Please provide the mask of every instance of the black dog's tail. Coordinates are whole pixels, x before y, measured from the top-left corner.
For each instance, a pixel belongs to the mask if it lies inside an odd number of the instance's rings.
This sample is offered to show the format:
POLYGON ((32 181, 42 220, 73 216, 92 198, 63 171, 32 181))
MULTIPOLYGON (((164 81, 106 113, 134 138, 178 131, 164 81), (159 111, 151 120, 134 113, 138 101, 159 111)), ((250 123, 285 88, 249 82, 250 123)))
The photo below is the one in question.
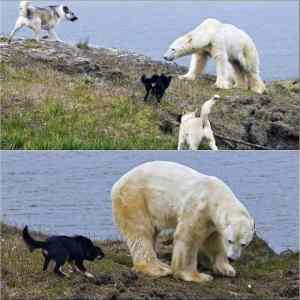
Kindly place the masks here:
POLYGON ((28 226, 26 225, 22 233, 23 239, 26 244, 31 252, 35 250, 36 249, 43 248, 45 246, 46 242, 41 241, 37 241, 33 239, 30 235, 28 231, 28 226))

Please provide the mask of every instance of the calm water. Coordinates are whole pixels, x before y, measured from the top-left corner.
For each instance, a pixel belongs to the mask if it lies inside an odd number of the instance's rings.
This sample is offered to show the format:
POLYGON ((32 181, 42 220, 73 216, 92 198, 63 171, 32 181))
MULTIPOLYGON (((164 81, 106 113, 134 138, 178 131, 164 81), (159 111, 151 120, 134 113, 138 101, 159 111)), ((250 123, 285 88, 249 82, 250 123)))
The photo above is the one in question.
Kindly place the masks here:
MULTIPOLYGON (((298 1, 267 1, 263 2, 247 1, 233 2, 223 1, 124 1, 33 1, 38 5, 46 5, 56 3, 68 3, 80 18, 80 22, 61 24, 58 28, 58 32, 63 40, 73 43, 89 38, 90 43, 104 47, 113 47, 131 50, 161 60, 163 54, 174 39, 180 35, 194 28, 207 17, 213 17, 225 22, 234 24, 248 32, 254 39, 261 56, 261 65, 262 75, 265 80, 293 78, 299 76, 299 60, 298 37, 299 31, 298 16, 299 6, 298 1)), ((1 17, 0 32, 8 34, 13 27, 18 14, 18 1, 2 1, 1 5, 4 13, 1 17)), ((30 31, 23 29, 17 36, 31 36, 30 31)), ((181 59, 177 63, 188 64, 189 59, 181 59)), ((208 72, 214 72, 214 68, 209 64, 208 72)))
POLYGON ((205 174, 217 176, 227 183, 255 217, 257 230, 278 252, 288 248, 298 249, 298 230, 299 226, 298 215, 298 152, 262 152, 258 151, 248 152, 204 152, 198 153, 182 152, 179 156, 178 152, 117 152, 2 152, 2 190, 1 197, 3 218, 5 222, 21 226, 28 223, 30 228, 50 233, 69 234, 82 234, 95 238, 103 239, 120 237, 112 222, 111 211, 110 188, 125 173, 133 167, 147 161, 156 160, 164 160, 175 161, 189 166, 205 174))

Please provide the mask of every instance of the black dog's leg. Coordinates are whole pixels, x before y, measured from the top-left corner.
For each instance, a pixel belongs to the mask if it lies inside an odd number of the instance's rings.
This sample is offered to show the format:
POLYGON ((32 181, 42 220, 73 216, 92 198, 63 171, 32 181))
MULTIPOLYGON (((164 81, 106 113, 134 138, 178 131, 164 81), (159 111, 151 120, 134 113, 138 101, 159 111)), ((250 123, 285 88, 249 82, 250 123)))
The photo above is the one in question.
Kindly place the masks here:
POLYGON ((163 96, 163 95, 159 93, 156 97, 157 99, 157 101, 160 105, 161 101, 161 100, 163 96))
POLYGON ((150 90, 148 88, 146 91, 146 94, 144 98, 144 102, 147 102, 150 90))
POLYGON ((84 272, 82 273, 86 272, 86 269, 83 264, 83 261, 76 261, 75 264, 81 272, 84 272))
POLYGON ((85 276, 90 278, 94 278, 94 275, 88 272, 87 271, 84 265, 83 266, 83 261, 76 261, 75 264, 82 273, 84 273, 85 276))
POLYGON ((44 259, 43 271, 46 271, 48 267, 49 263, 51 259, 49 256, 43 253, 44 259))
POLYGON ((67 276, 66 274, 61 271, 61 267, 64 265, 67 260, 68 256, 67 254, 62 254, 61 252, 59 257, 57 257, 53 258, 56 264, 54 270, 55 273, 60 276, 63 277, 67 276))

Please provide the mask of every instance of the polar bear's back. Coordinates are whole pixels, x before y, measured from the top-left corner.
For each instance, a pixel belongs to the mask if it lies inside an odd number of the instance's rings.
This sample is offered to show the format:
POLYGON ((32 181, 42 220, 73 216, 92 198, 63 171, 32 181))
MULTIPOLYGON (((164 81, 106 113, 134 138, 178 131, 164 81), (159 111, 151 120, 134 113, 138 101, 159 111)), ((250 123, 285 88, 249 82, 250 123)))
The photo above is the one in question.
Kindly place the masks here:
POLYGON ((240 60, 243 65, 250 71, 255 71, 257 70, 252 70, 254 66, 258 67, 259 63, 259 58, 255 44, 251 37, 244 31, 235 26, 231 24, 223 24, 216 33, 215 38, 216 41, 224 41, 226 46, 228 55, 238 60, 240 60))
POLYGON ((134 168, 127 173, 118 180, 115 184, 112 189, 112 194, 121 189, 125 185, 133 185, 137 187, 143 186, 144 187, 164 189, 167 191, 169 189, 174 190, 174 186, 177 189, 186 184, 191 184, 209 177, 198 172, 188 167, 174 162, 162 161, 154 161, 145 163, 134 168))
POLYGON ((251 37, 244 31, 233 25, 229 24, 223 23, 215 19, 210 18, 205 20, 197 27, 191 33, 195 36, 201 36, 201 39, 204 40, 204 35, 207 43, 211 43, 214 47, 221 49, 225 46, 229 58, 240 61, 243 66, 249 71, 256 72, 259 66, 259 58, 255 44, 251 37))
POLYGON ((133 219, 137 222, 147 219, 150 223, 155 224, 157 228, 163 229, 174 228, 177 222, 179 214, 183 207, 190 204, 190 195, 195 192, 195 187, 205 189, 206 182, 211 178, 209 176, 203 175, 188 167, 173 162, 155 161, 143 164, 133 169, 119 179, 113 187, 111 195, 114 221, 121 228, 128 227, 128 220, 133 219), (135 216, 140 214, 139 219, 135 216))

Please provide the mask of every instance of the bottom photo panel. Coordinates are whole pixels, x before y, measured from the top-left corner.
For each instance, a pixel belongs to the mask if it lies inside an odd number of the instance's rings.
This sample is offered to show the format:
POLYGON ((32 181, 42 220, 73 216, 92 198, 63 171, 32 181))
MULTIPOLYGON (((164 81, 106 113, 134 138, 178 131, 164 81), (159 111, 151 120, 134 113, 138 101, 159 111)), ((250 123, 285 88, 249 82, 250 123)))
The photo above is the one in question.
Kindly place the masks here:
POLYGON ((1 293, 4 299, 222 299, 299 299, 299 151, 192 152, 154 151, 97 151, 7 152, 3 151, 1 161, 1 201, 2 207, 1 236, 1 293))

